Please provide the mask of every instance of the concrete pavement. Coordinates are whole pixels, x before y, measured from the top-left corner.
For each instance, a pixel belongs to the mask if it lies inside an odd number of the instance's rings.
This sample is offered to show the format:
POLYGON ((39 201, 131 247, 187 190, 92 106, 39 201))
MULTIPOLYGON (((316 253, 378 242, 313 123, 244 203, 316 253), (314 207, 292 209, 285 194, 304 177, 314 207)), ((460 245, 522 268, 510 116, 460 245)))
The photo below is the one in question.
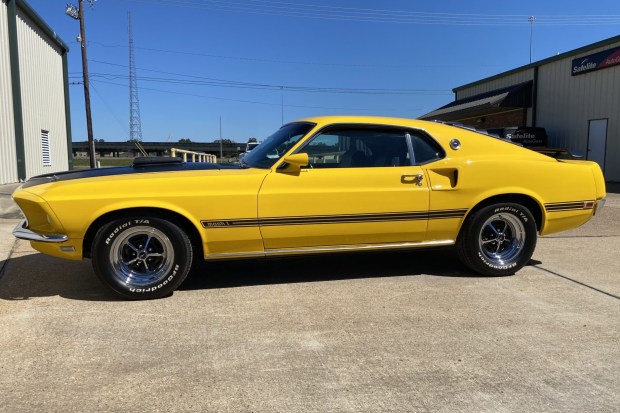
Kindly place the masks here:
POLYGON ((6 264, 12 253, 13 247, 16 241, 12 234, 13 229, 17 224, 21 218, 21 213, 16 204, 12 201, 11 196, 12 192, 21 184, 7 184, 5 185, 0 185, 0 278, 3 272, 3 268, 6 264))
POLYGON ((21 215, 19 209, 16 204, 12 201, 11 196, 12 192, 21 184, 6 184, 4 185, 0 185, 0 219, 18 219, 21 215))
MULTIPOLYGON (((513 277, 479 278, 460 265, 450 249, 205 264, 170 298, 145 302, 124 302, 110 295, 94 275, 89 262, 64 261, 35 253, 26 242, 17 242, 0 284, 0 412, 60 411, 207 412, 510 412, 533 411, 560 412, 610 412, 620 410, 620 293, 620 195, 610 194, 606 207, 596 219, 576 230, 540 239, 532 263, 513 277)), ((13 228, 13 221, 0 220, 0 227, 13 228)))

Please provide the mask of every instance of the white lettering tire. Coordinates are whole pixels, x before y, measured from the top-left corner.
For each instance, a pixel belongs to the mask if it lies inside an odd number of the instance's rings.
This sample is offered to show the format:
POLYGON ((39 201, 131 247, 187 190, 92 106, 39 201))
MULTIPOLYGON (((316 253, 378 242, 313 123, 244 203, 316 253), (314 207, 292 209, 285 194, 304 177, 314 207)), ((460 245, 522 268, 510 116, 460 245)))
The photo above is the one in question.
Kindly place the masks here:
POLYGON ((536 223, 530 211, 522 205, 513 203, 502 203, 484 207, 474 212, 465 222, 457 241, 457 251, 460 259, 469 268, 483 275, 497 276, 512 275, 529 262, 535 249, 537 238, 537 232, 536 223))
POLYGON ((92 262, 95 273, 102 281, 116 293, 125 298, 137 300, 160 298, 171 294, 185 279, 191 267, 193 256, 191 242, 183 230, 173 223, 160 218, 148 216, 133 216, 125 218, 113 220, 101 227, 95 236, 92 249, 92 262))

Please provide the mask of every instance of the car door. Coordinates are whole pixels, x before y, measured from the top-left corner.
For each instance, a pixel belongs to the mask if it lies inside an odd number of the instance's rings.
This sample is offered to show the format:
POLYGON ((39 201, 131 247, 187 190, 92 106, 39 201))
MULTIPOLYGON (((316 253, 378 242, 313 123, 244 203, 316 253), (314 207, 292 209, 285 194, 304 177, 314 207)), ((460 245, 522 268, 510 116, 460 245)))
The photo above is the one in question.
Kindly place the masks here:
POLYGON ((310 164, 296 173, 289 173, 282 169, 274 169, 265 179, 258 195, 258 214, 260 229, 266 252, 290 249, 353 249, 383 245, 387 246, 422 241, 426 232, 429 201, 429 190, 421 168, 412 164, 412 151, 409 136, 406 130, 397 128, 341 125, 329 127, 311 137, 296 153, 308 153, 310 164))

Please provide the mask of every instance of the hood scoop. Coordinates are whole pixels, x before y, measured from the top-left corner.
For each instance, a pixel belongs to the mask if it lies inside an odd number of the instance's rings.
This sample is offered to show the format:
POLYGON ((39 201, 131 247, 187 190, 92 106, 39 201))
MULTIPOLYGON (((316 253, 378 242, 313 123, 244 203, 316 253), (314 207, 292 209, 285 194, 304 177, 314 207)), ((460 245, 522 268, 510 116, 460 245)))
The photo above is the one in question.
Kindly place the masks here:
POLYGON ((160 156, 162 157, 140 157, 134 158, 132 166, 135 168, 138 168, 150 166, 170 164, 182 164, 183 162, 182 158, 178 157, 166 157, 160 156))

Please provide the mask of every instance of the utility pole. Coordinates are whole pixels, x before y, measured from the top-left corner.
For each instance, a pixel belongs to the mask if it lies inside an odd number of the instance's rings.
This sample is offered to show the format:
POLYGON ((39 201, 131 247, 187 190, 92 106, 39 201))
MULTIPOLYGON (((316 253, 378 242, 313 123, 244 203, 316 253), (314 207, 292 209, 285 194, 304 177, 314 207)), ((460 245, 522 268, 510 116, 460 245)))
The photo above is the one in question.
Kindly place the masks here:
POLYGON ((530 65, 532 62, 532 53, 533 33, 533 24, 536 19, 535 16, 530 16, 528 20, 529 20, 530 24, 530 43, 529 60, 530 65))
POLYGON ((81 50, 83 74, 85 105, 87 125, 87 131, 89 151, 90 165, 91 168, 96 168, 96 155, 94 142, 92 121, 90 100, 89 81, 89 77, 87 57, 86 38, 85 32, 84 11, 83 0, 79 0, 79 16, 80 26, 81 50))
MULTIPOLYGON (((88 142, 88 149, 91 168, 96 168, 96 162, 95 147, 93 133, 91 110, 90 101, 89 80, 88 71, 87 54, 85 28, 84 17, 84 11, 83 0, 78 0, 78 4, 77 11, 75 6, 69 3, 66 8, 66 14, 75 19, 79 20, 80 24, 80 32, 79 41, 81 45, 81 50, 83 74, 83 79, 86 115, 88 142)), ((92 7, 95 0, 88 0, 91 6, 92 7)))
POLYGON ((219 135, 220 153, 220 163, 223 163, 223 151, 222 132, 222 128, 221 115, 219 118, 219 135))

